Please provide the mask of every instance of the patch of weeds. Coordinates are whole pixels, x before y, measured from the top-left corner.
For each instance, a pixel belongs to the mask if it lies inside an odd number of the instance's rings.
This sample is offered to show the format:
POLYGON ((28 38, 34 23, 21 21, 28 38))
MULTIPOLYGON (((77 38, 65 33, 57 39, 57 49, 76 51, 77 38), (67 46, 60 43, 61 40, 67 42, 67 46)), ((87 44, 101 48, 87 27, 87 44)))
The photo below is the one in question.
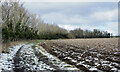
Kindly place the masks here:
POLYGON ((37 47, 41 50, 41 51, 45 53, 45 51, 40 48, 40 46, 37 47))
POLYGON ((32 43, 36 44, 41 42, 45 42, 47 40, 33 40, 25 42, 29 44, 32 43))
POLYGON ((57 61, 55 59, 52 61, 57 61))
POLYGON ((11 68, 9 65, 8 68, 11 68))
POLYGON ((34 63, 32 63, 32 65, 37 65, 34 63))
POLYGON ((37 46, 33 45, 32 48, 35 48, 37 46))
POLYGON ((12 59, 8 58, 8 61, 12 61, 12 59))
POLYGON ((57 64, 55 61, 53 64, 57 64))
POLYGON ((2 72, 4 69, 5 68, 2 68, 2 72))
POLYGON ((73 67, 69 65, 68 66, 64 66, 65 68, 69 67, 73 67))
POLYGON ((47 56, 43 55, 44 58, 47 58, 47 56))
POLYGON ((78 68, 74 65, 71 65, 71 68, 78 68))
POLYGON ((40 52, 37 53, 36 51, 36 53, 40 56, 42 56, 44 55, 40 52))

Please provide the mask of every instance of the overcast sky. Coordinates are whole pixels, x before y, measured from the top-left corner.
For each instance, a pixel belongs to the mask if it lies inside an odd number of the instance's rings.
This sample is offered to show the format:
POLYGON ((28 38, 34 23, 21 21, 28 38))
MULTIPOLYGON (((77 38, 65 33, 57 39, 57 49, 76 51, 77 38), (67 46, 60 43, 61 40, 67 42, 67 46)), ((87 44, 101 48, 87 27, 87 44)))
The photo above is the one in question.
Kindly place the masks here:
POLYGON ((52 24, 56 24, 63 28, 67 29, 68 30, 72 30, 76 28, 88 29, 89 30, 98 29, 102 30, 107 31, 114 34, 115 36, 118 32, 118 2, 25 2, 24 5, 28 10, 31 14, 32 13, 42 16, 41 17, 44 21, 44 22, 52 24))

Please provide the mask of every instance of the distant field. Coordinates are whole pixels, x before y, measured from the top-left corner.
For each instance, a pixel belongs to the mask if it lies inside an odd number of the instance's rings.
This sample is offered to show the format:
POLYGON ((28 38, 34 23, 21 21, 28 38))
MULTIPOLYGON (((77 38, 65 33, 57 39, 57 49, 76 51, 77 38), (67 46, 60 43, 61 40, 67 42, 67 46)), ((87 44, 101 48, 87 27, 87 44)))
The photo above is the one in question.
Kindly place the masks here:
POLYGON ((78 68, 84 70, 91 71, 95 70, 100 71, 98 70, 103 71, 120 71, 120 50, 118 48, 118 38, 96 38, 94 39, 73 39, 59 40, 55 40, 49 41, 45 43, 39 44, 42 46, 50 53, 56 56, 61 59, 61 60, 73 65, 74 65, 78 68))
POLYGON ((92 39, 70 39, 62 40, 58 40, 52 41, 58 43, 63 43, 75 46, 82 48, 100 48, 113 49, 118 47, 118 38, 96 38, 92 39))

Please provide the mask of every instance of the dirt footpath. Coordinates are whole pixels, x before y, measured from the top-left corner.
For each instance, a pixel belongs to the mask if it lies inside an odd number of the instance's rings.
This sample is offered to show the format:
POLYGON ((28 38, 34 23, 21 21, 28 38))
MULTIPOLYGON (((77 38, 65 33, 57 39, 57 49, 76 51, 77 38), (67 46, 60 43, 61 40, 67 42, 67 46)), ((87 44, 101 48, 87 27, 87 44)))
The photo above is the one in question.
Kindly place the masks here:
POLYGON ((118 38, 104 38, 99 39, 95 38, 97 39, 76 39, 60 40, 55 40, 47 42, 40 44, 38 44, 44 47, 42 48, 44 48, 50 53, 56 56, 63 61, 67 62, 68 63, 76 66, 76 67, 85 71, 114 71, 112 72, 117 71, 119 72, 120 70, 120 52, 118 45, 118 38))

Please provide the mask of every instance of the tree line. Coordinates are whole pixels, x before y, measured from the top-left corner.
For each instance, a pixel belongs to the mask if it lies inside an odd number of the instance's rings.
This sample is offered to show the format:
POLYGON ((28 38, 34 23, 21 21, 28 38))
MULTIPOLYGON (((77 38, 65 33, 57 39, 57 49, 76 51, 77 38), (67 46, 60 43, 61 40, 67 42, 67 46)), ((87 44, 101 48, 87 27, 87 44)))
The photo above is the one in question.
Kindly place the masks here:
POLYGON ((83 30, 80 28, 78 28, 74 30, 71 30, 68 36, 70 37, 68 38, 110 38, 110 33, 109 33, 106 31, 102 31, 95 29, 93 31, 87 30, 83 30))
POLYGON ((2 26, 1 25, 2 29, 2 41, 4 42, 13 41, 26 40, 41 39, 54 39, 59 38, 63 38, 67 37, 65 36, 67 32, 65 29, 63 29, 56 25, 50 24, 43 23, 45 22, 39 17, 34 14, 31 14, 24 8, 22 3, 18 2, 13 2, 7 1, 9 2, 2 2, 0 5, 0 12, 1 10, 0 14, 1 12, 0 16, 1 14, 0 19, 1 21, 0 22, 2 26))
POLYGON ((106 32, 102 32, 96 29, 94 29, 93 33, 92 31, 86 30, 85 31, 79 28, 74 30, 72 30, 69 32, 65 29, 61 28, 57 25, 52 24, 48 24, 44 23, 44 21, 38 16, 34 14, 30 14, 24 7, 22 3, 18 2, 13 2, 7 1, 9 2, 1 2, 0 5, 0 26, 2 30, 2 41, 5 42, 12 41, 27 40, 44 39, 52 39, 69 38, 97 38, 95 37, 100 38, 108 38, 110 37, 110 33, 106 32))

